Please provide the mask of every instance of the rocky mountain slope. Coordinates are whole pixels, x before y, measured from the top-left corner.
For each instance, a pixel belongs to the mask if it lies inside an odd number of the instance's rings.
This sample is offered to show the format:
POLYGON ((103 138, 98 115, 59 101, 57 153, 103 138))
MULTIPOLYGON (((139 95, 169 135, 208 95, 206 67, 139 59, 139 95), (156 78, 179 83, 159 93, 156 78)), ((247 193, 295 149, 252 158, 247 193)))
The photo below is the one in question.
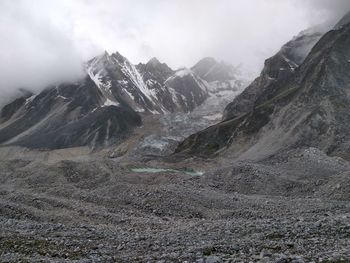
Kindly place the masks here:
MULTIPOLYGON (((47 88, 39 94, 33 94, 26 92, 20 97, 4 107, 1 112, 0 123, 0 145, 17 145, 32 148, 55 149, 82 146, 89 146, 93 148, 107 146, 124 140, 125 136, 130 135, 135 127, 140 126, 142 121, 140 114, 161 114, 178 113, 182 114, 192 111, 213 95, 209 88, 213 86, 190 69, 173 70, 164 63, 160 63, 155 57, 147 63, 134 66, 129 60, 117 52, 112 54, 105 53, 92 59, 85 64, 86 72, 86 77, 76 83, 55 85, 47 88)), ((238 88, 229 85, 224 90, 234 93, 238 88)), ((217 78, 216 83, 225 83, 228 79, 221 79, 217 78)))
POLYGON ((110 55, 107 53, 93 59, 87 63, 87 71, 90 77, 106 96, 118 103, 128 104, 134 111, 141 112, 146 112, 155 114, 159 114, 180 111, 186 112, 192 110, 201 103, 208 97, 206 84, 190 71, 185 74, 184 70, 174 71, 165 64, 161 64, 155 57, 146 64, 140 64, 135 66, 126 58, 121 55, 118 52, 110 55), (176 85, 172 84, 176 79, 176 85), (182 88, 186 85, 186 91, 182 88))
POLYGON ((178 147, 177 153, 181 153, 208 156, 225 151, 228 156, 234 157, 259 159, 276 153, 284 149, 302 147, 317 147, 327 153, 347 157, 350 135, 348 131, 349 116, 349 61, 350 23, 325 34, 312 49, 306 58, 284 55, 294 53, 295 48, 305 50, 305 43, 308 48, 319 38, 319 34, 313 35, 299 36, 287 45, 275 56, 267 61, 261 76, 226 108, 224 116, 224 121, 205 130, 191 136, 178 147))
POLYGON ((349 12, 335 25, 334 29, 336 30, 349 23, 350 23, 350 12, 349 12))
POLYGON ((33 148, 45 148, 54 149, 72 147, 84 145, 89 145, 93 147, 97 145, 105 145, 111 141, 121 139, 135 127, 141 124, 141 117, 129 107, 120 107, 117 103, 106 98, 101 91, 89 77, 87 77, 79 83, 75 84, 60 85, 55 87, 50 87, 37 95, 26 95, 9 104, 2 109, 0 121, 0 143, 7 145, 18 145, 33 148))
POLYGON ((259 77, 256 79, 238 96, 225 108, 223 119, 230 119, 241 115, 251 111, 258 97, 262 94, 266 93, 276 85, 278 85, 289 77, 294 74, 296 68, 301 64, 313 47, 319 40, 325 32, 323 28, 319 27, 316 27, 302 32, 292 40, 285 44, 278 53, 265 61, 264 67, 259 77))

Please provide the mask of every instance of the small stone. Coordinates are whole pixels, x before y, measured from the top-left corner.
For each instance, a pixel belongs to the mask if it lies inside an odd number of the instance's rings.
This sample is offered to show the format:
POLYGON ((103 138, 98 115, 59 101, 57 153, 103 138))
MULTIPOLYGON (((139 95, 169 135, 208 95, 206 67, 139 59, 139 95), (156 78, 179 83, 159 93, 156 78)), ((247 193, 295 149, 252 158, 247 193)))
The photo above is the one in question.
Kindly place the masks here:
POLYGON ((215 256, 210 256, 206 258, 205 262, 208 263, 221 263, 222 261, 219 257, 215 256))
POLYGON ((305 261, 301 258, 297 258, 299 259, 295 259, 290 262, 292 263, 305 263, 305 261))

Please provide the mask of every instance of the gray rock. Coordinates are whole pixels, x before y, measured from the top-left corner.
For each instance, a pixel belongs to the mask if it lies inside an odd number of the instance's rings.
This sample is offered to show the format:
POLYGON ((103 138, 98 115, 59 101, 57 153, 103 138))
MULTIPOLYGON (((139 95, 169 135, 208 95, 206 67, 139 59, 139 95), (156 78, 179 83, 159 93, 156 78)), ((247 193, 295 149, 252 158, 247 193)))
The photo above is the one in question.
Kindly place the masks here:
POLYGON ((217 256, 209 256, 205 259, 205 263, 222 263, 223 261, 217 256))

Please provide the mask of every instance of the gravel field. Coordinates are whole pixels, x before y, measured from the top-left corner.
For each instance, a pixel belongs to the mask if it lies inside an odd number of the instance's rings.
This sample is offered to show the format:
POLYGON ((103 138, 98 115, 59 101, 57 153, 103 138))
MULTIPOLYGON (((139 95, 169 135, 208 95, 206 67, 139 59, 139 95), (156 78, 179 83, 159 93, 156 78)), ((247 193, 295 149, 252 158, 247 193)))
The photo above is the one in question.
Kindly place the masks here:
POLYGON ((0 262, 211 262, 295 262, 350 262, 350 228, 349 175, 346 161, 328 157, 313 149, 306 150, 257 163, 226 163, 221 169, 213 170, 201 176, 190 176, 183 173, 133 173, 128 164, 106 159, 91 161, 64 161, 53 164, 19 160, 1 160, 0 168, 0 262), (281 176, 282 171, 296 176, 290 178, 281 176), (314 173, 305 170, 302 163, 307 163, 314 173), (339 177, 343 180, 340 186, 339 177))

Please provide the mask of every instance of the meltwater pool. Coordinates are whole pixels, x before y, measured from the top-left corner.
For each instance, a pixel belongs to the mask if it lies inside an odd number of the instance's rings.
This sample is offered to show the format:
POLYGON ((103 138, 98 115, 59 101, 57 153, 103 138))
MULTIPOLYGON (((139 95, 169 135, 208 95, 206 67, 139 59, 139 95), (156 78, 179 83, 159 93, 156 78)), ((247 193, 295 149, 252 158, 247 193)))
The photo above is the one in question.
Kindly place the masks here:
POLYGON ((180 169, 162 168, 152 168, 147 167, 143 168, 132 168, 131 171, 138 173, 184 173, 191 176, 202 176, 204 173, 200 171, 196 171, 191 169, 180 169))

